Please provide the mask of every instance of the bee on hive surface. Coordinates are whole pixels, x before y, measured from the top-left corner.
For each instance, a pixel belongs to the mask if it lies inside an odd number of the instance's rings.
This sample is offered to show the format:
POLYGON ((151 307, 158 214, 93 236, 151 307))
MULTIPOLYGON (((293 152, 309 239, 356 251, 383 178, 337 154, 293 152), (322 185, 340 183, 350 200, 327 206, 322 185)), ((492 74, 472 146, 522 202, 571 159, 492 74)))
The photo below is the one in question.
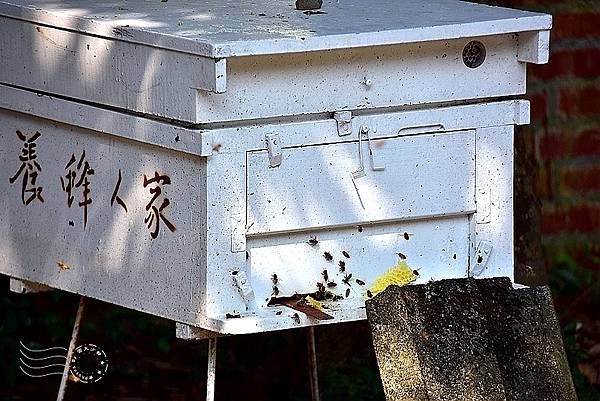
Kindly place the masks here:
POLYGON ((340 260, 338 263, 339 267, 339 271, 342 273, 345 272, 345 268, 346 266, 344 261, 340 260))
POLYGON ((276 273, 274 273, 273 275, 272 273, 271 280, 274 285, 277 285, 279 281, 278 277, 276 273))
POLYGON ((344 250, 345 251, 342 251, 343 256, 347 258, 350 258, 350 256, 348 252, 344 250))
POLYGON ((327 282, 327 287, 330 288, 335 288, 337 285, 338 284, 332 281, 328 281, 330 282, 327 282))
POLYGON ((326 282, 329 281, 329 278, 327 270, 323 270, 322 273, 323 278, 326 282))
POLYGON ((314 237, 312 237, 306 242, 310 245, 314 247, 315 246, 319 243, 319 242, 316 237, 312 236, 314 237))
POLYGON ((366 293, 368 297, 368 298, 372 298, 373 296, 370 290, 367 290, 366 293))
POLYGON ((362 286, 366 285, 364 284, 366 283, 362 280, 357 278, 355 281, 356 281, 356 283, 362 286))
POLYGON ((349 274, 345 274, 343 280, 342 278, 343 283, 350 286, 351 285, 350 280, 352 279, 352 275, 351 273, 349 274))
POLYGON ((272 289, 273 289, 272 294, 272 296, 278 296, 280 292, 277 286, 274 285, 272 289))
POLYGON ((299 313, 294 313, 291 317, 298 325, 300 322, 300 318, 298 314, 299 313))
POLYGON ((400 252, 397 253, 397 254, 401 260, 403 260, 407 259, 406 255, 400 252))
POLYGON ((346 299, 348 296, 349 298, 350 292, 350 288, 347 288, 345 294, 346 299))
POLYGON ((333 257, 330 252, 324 252, 323 257, 328 261, 332 261, 333 259, 333 257))

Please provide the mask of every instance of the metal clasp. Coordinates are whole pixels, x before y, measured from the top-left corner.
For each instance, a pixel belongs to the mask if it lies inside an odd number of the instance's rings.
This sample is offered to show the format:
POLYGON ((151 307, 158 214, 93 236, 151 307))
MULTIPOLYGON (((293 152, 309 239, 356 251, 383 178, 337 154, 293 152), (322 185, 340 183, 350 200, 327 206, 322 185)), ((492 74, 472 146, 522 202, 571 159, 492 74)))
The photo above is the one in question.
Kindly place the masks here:
POLYGON ((280 165, 282 161, 282 155, 281 146, 278 135, 274 133, 270 133, 265 135, 266 142, 269 159, 269 167, 276 167, 280 165))
POLYGON ((360 127, 358 136, 359 142, 359 157, 360 169, 352 174, 361 173, 364 177, 364 164, 362 152, 362 140, 363 136, 366 136, 369 152, 371 170, 375 171, 381 171, 385 170, 385 166, 380 166, 376 165, 375 158, 375 153, 372 144, 370 136, 370 128, 365 125, 360 127))
POLYGON ((365 207, 355 180, 366 176, 365 172, 363 155, 362 150, 362 140, 363 136, 366 136, 368 144, 371 170, 376 171, 383 171, 386 167, 376 165, 374 152, 369 134, 370 130, 368 126, 364 125, 360 127, 358 134, 359 158, 359 168, 351 173, 352 180, 360 202, 363 209, 365 209, 365 207))
POLYGON ((333 117, 337 123, 337 130, 339 136, 346 136, 352 134, 352 113, 349 111, 335 111, 333 117))

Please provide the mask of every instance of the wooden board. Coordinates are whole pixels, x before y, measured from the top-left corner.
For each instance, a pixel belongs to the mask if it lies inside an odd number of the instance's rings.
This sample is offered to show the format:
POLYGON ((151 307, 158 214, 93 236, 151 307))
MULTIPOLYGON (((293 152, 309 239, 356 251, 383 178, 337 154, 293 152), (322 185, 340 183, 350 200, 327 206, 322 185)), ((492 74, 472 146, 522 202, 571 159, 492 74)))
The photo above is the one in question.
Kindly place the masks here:
POLYGON ((170 0, 166 2, 135 0, 124 3, 91 2, 84 0, 51 1, 47 0, 10 0, 0 4, 0 14, 100 36, 172 49, 215 58, 318 50, 404 43, 550 29, 552 18, 548 15, 488 6, 452 0, 438 0, 425 2, 418 0, 403 0, 399 1, 373 0, 366 2, 355 0, 327 1, 321 10, 326 14, 308 16, 294 8, 293 1, 260 0, 249 2, 242 0, 225 1, 215 0, 199 1, 183 0, 170 0))
POLYGON ((352 172, 359 168, 358 142, 283 149, 283 161, 278 168, 269 168, 267 151, 251 152, 248 159, 248 187, 247 191, 248 234, 257 234, 364 223, 399 220, 430 216, 453 214, 465 214, 475 211, 475 130, 443 134, 430 134, 372 141, 377 164, 386 168, 382 171, 373 171, 370 165, 367 142, 363 141, 363 150, 365 177, 352 180, 352 172))

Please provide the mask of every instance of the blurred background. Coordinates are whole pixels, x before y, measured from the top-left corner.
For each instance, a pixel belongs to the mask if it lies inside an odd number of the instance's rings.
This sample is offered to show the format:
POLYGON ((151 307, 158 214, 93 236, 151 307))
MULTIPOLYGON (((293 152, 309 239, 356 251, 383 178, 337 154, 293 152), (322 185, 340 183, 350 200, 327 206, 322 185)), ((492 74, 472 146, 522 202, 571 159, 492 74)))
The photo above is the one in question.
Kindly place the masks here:
MULTIPOLYGON (((519 128, 516 138, 515 200, 516 246, 516 281, 527 284, 550 284, 561 323, 565 347, 580 401, 600 401, 600 0, 514 0, 510 1, 480 1, 489 4, 550 13, 554 16, 549 65, 528 65, 528 98, 532 104, 532 125, 519 128)), ((110 357, 110 372, 100 383, 89 385, 70 383, 65 400, 104 400, 132 401, 153 400, 203 400, 205 396, 207 343, 176 340, 174 323, 99 302, 92 302, 89 307, 82 326, 80 341, 99 344, 110 357)), ((217 400, 310 400, 305 330, 295 330, 266 334, 220 339, 217 369, 217 400)), ((55 400, 60 380, 58 376, 40 379, 27 378, 18 370, 18 341, 41 346, 68 346, 78 302, 78 297, 66 293, 52 292, 22 296, 8 292, 8 279, 0 277, 0 400, 55 400)), ((323 400, 384 400, 367 323, 359 322, 316 329, 320 386, 323 400)))

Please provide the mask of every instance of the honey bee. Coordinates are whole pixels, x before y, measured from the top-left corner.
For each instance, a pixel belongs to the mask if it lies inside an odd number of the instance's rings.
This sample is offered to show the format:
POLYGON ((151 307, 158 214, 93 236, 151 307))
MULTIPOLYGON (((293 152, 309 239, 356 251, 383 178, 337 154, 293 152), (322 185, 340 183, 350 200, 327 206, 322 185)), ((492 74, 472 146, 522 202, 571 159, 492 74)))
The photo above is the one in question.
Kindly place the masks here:
POLYGON ((350 281, 352 278, 352 273, 348 274, 345 274, 343 280, 342 278, 343 283, 350 286, 351 285, 350 281))
POLYGON ((61 270, 69 270, 70 268, 70 266, 66 263, 64 261, 60 261, 56 263, 61 270))
POLYGON ((413 273, 415 276, 419 276, 419 274, 418 270, 413 270, 413 273))
POLYGON ((212 143, 212 150, 218 152, 219 152, 222 147, 222 144, 218 143, 214 143, 213 145, 212 143))
POLYGON ((361 225, 359 225, 357 226, 358 232, 362 232, 363 230, 363 226, 361 225))
POLYGON ((330 252, 324 252, 323 257, 328 261, 332 261, 333 259, 333 257, 330 252))
POLYGON ((344 257, 349 258, 350 258, 350 256, 348 252, 344 250, 343 249, 342 253, 344 257))
POLYGON ((277 315, 281 315, 282 313, 282 311, 280 310, 275 313, 277 315))
POLYGON ((335 288, 337 285, 338 284, 332 281, 328 281, 330 282, 327 282, 327 287, 330 288, 335 288))
POLYGON ((306 242, 310 245, 314 247, 315 246, 319 243, 319 242, 316 237, 313 236, 306 242))
POLYGON ((406 232, 404 232, 403 236, 405 240, 409 240, 410 238, 408 233, 406 232))
POLYGON ((346 299, 348 296, 349 298, 350 292, 350 288, 347 288, 345 294, 346 299))
POLYGON ((344 271, 345 273, 345 268, 346 266, 344 261, 340 260, 338 263, 339 267, 339 271, 343 273, 344 271))
POLYGON ((372 298, 373 296, 370 290, 367 290, 366 293, 368 297, 368 298, 372 298))
POLYGON ((402 254, 404 253, 398 252, 397 254, 401 260, 403 260, 407 259, 406 255, 402 254))
POLYGON ((272 290, 272 296, 278 296, 280 292, 277 286, 274 285, 272 288, 273 292, 272 290))
POLYGON ((328 279, 329 279, 327 270, 323 270, 322 273, 323 278, 327 283, 328 279))
POLYGON ((271 280, 274 285, 276 285, 278 284, 278 277, 276 273, 274 273, 273 275, 272 273, 271 280))
POLYGON ((362 286, 366 284, 365 283, 363 280, 357 278, 356 280, 355 280, 357 284, 362 286))
POLYGON ((294 313, 291 317, 298 325, 300 322, 300 318, 298 314, 299 313, 294 313))
POLYGON ((322 283, 318 282, 317 283, 317 291, 321 293, 325 292, 326 291, 325 287, 322 283))

